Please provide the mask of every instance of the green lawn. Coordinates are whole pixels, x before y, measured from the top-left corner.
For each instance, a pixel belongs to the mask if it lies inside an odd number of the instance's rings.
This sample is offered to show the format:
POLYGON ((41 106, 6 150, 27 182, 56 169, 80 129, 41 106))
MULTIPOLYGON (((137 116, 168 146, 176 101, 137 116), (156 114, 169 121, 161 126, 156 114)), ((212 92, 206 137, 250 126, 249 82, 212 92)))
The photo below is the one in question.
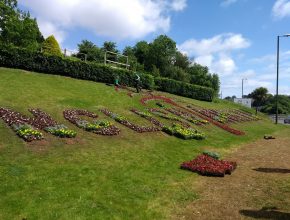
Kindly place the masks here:
MULTIPOLYGON (((190 140, 185 141, 165 134, 161 132, 139 134, 119 124, 115 123, 121 130, 121 135, 113 137, 101 136, 81 130, 64 119, 62 115, 62 110, 70 108, 77 108, 84 109, 98 113, 101 119, 109 119, 97 110, 101 107, 106 107, 115 112, 123 115, 141 124, 150 125, 147 121, 128 111, 132 107, 144 109, 139 100, 141 96, 137 95, 131 98, 123 91, 117 93, 114 88, 104 84, 18 70, 0 68, 0 107, 8 107, 23 113, 29 116, 28 107, 40 108, 51 115, 59 122, 78 132, 77 138, 67 145, 66 140, 54 137, 45 133, 46 141, 34 144, 25 143, 1 120, 0 125, 0 219, 127 219, 166 219, 186 204, 198 198, 198 194, 192 186, 192 181, 198 181, 198 175, 179 169, 180 163, 193 157, 205 149, 214 149, 218 152, 225 154, 242 143, 250 141, 284 128, 273 124, 265 118, 258 122, 244 123, 233 126, 246 132, 245 136, 235 136, 211 125, 206 126, 200 130, 206 133, 207 139, 202 141, 190 140)), ((207 103, 171 95, 164 95, 175 98, 179 103, 192 103, 206 107, 223 109, 237 106, 226 102, 207 103)))

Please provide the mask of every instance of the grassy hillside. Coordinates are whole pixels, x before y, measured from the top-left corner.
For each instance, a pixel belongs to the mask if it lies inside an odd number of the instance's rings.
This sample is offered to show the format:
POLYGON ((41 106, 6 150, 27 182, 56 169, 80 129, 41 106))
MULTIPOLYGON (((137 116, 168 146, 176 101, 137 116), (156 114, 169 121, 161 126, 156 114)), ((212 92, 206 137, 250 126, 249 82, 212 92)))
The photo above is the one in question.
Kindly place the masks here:
MULTIPOLYGON (((191 183, 198 180, 198 175, 179 169, 180 162, 189 160, 205 149, 212 150, 225 154, 241 144, 261 137, 265 134, 269 134, 283 128, 282 126, 275 126, 265 116, 261 121, 235 124, 233 127, 246 132, 246 136, 236 136, 212 125, 195 128, 206 133, 207 139, 199 141, 179 139, 161 132, 139 134, 115 122, 113 123, 121 129, 121 135, 111 137, 98 135, 81 130, 64 119, 62 114, 63 110, 73 108, 85 109, 97 113, 101 119, 111 120, 99 111, 100 107, 105 107, 140 124, 149 125, 151 123, 128 111, 133 107, 140 109, 146 109, 140 103, 141 94, 136 94, 132 98, 127 95, 127 91, 116 92, 114 88, 104 84, 18 70, 0 68, 0 107, 7 107, 30 116, 27 108, 40 108, 51 115, 59 122, 78 132, 77 138, 68 140, 55 137, 44 132, 45 140, 39 142, 27 143, 20 139, 1 119, 0 124, 0 196, 0 219, 160 219, 164 219, 176 212, 187 203, 196 199, 198 195, 191 183)), ((223 109, 238 108, 233 104, 225 102, 212 103, 202 102, 163 93, 155 93, 174 98, 180 104, 190 103, 209 108, 223 109)), ((157 107, 152 101, 149 105, 157 107)))

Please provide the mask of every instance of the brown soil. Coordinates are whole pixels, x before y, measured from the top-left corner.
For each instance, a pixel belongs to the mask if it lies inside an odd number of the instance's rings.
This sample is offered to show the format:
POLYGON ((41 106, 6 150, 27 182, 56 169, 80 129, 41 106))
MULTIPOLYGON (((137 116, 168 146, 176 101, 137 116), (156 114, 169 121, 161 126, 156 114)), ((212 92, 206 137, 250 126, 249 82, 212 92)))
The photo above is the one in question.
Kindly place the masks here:
POLYGON ((271 140, 267 140, 261 139, 253 143, 245 145, 234 152, 225 159, 238 162, 238 168, 232 174, 223 178, 207 177, 200 176, 195 188, 199 191, 199 199, 189 205, 178 215, 173 219, 206 219, 204 220, 218 219, 290 219, 290 137, 281 137, 271 140))

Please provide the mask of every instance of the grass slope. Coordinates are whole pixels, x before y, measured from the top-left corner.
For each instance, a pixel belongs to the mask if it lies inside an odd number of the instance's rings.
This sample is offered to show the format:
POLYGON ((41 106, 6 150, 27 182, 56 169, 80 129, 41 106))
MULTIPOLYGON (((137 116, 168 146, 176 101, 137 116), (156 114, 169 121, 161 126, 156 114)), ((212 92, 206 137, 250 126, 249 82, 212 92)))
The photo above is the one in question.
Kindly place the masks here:
MULTIPOLYGON (((114 137, 100 136, 78 129, 63 118, 62 111, 68 108, 79 108, 97 112, 101 119, 109 119, 97 111, 101 107, 106 107, 115 112, 123 115, 141 124, 150 125, 147 121, 129 112, 130 107, 145 108, 139 103, 140 95, 130 98, 125 91, 117 92, 111 87, 98 83, 4 68, 0 68, 0 107, 8 107, 28 115, 27 108, 38 107, 50 114, 59 122, 64 124, 78 132, 77 139, 69 143, 63 139, 57 138, 44 133, 47 141, 31 144, 26 143, 16 136, 13 131, 9 129, 3 121, 0 122, 0 196, 0 219, 19 219, 23 218, 32 219, 165 219, 184 205, 196 199, 198 195, 190 183, 198 180, 198 175, 178 169, 181 162, 191 159, 204 149, 213 149, 222 153, 228 152, 242 143, 251 141, 267 133, 271 133, 283 128, 274 125, 265 119, 258 122, 234 125, 248 134, 242 137, 235 136, 211 125, 199 130, 204 131, 208 138, 203 141, 190 140, 186 141, 169 136, 161 132, 146 134, 139 134, 119 124, 114 123, 121 129, 121 135, 114 137)), ((216 103, 207 103, 165 94, 182 102, 192 103, 211 108, 223 108, 236 107, 236 105, 222 102, 216 103)))

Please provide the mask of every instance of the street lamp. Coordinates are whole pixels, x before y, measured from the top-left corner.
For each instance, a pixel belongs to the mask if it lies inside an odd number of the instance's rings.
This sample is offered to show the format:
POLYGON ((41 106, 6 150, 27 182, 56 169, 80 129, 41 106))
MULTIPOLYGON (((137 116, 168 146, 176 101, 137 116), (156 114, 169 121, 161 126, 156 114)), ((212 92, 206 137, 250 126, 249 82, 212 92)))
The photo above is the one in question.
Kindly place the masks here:
POLYGON ((278 90, 279 82, 278 84, 279 76, 279 43, 280 37, 290 37, 290 34, 286 34, 282 35, 278 35, 277 38, 277 72, 276 87, 276 116, 275 123, 278 124, 278 90))
POLYGON ((242 99, 243 97, 243 88, 244 80, 247 80, 247 78, 243 78, 242 81, 242 99))

